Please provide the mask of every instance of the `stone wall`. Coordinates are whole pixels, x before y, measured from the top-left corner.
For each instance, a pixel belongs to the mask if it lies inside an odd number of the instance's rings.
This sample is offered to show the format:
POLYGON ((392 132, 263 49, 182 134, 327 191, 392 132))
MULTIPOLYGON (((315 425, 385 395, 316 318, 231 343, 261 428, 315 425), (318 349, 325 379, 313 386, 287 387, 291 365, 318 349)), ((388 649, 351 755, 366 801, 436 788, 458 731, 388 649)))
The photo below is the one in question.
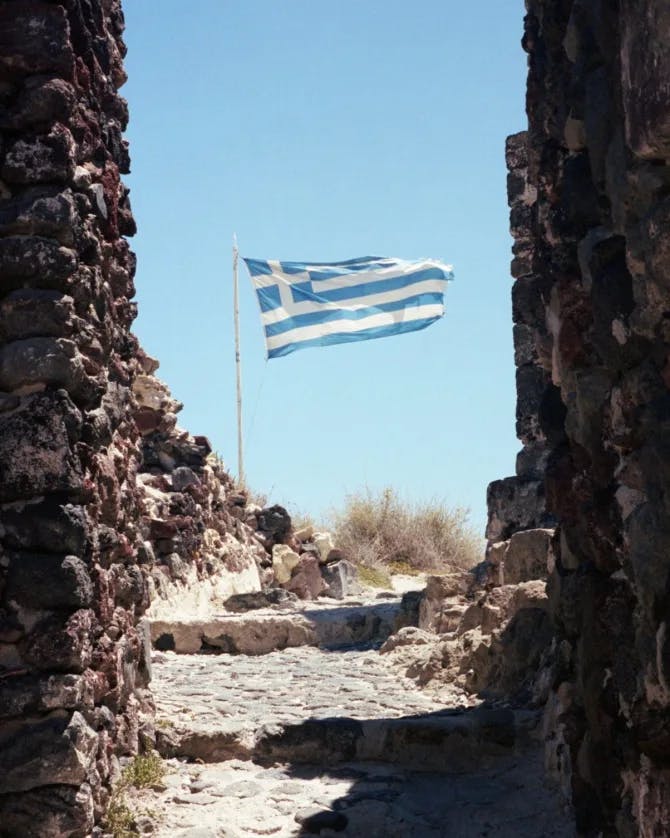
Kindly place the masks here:
POLYGON ((662 0, 528 0, 523 45, 529 56, 528 131, 507 139, 508 182, 514 257, 512 264, 514 336, 518 394, 517 432, 524 446, 517 460, 517 476, 490 485, 490 542, 508 538, 515 531, 556 524, 548 589, 555 634, 550 697, 546 709, 547 760, 574 803, 580 835, 660 836, 670 834, 670 644, 667 623, 670 613, 670 496, 668 489, 670 442, 670 7, 662 0))
POLYGON ((151 742, 153 729, 147 625, 141 619, 149 606, 208 607, 213 597, 260 588, 256 558, 267 555, 244 520, 246 498, 238 493, 204 437, 194 437, 176 426, 177 404, 153 374, 158 364, 141 351, 132 333, 135 260, 125 237, 136 232, 126 190, 119 177, 129 170, 128 148, 122 136, 128 118, 126 102, 116 92, 125 81, 120 0, 0 0, 0 836, 86 836, 101 818, 122 757, 151 742), (210 584, 197 604, 184 599, 187 582, 195 580, 210 584))
POLYGON ((135 372, 136 341, 128 332, 136 311, 132 303, 134 260, 124 237, 136 231, 121 175, 129 168, 128 149, 121 136, 127 121, 126 102, 115 92, 123 82, 123 20, 118 2, 14 0, 0 3, 0 391, 0 535, 2 546, 0 593, 0 832, 9 835, 86 835, 102 810, 117 755, 138 750, 140 704, 150 676, 144 636, 135 624, 148 602, 146 579, 135 563, 139 538, 135 477, 139 460, 138 432, 131 416, 131 385, 135 372))

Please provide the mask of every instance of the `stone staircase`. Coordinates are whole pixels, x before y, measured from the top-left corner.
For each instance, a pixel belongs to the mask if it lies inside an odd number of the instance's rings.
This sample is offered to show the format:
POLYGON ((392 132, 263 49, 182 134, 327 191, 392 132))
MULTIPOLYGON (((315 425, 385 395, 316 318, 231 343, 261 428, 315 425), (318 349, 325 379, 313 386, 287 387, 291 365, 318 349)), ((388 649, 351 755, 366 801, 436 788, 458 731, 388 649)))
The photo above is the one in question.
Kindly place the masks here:
POLYGON ((324 604, 293 604, 241 614, 222 614, 205 621, 156 621, 151 628, 156 649, 153 658, 157 745, 169 768, 162 788, 137 793, 133 806, 152 813, 137 820, 149 835, 191 838, 322 835, 435 838, 544 836, 567 838, 575 832, 558 796, 543 785, 541 749, 537 740, 538 714, 533 711, 486 707, 459 689, 441 686, 439 693, 422 692, 376 651, 403 617, 399 596, 377 600, 324 604))

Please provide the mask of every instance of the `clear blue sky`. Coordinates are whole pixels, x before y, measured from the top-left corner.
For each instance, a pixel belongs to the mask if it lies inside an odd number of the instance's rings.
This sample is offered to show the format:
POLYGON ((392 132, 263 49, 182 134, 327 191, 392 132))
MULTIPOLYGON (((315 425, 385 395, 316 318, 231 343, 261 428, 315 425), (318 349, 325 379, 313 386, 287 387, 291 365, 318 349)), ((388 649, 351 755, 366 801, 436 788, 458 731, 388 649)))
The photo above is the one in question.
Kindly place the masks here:
POLYGON ((490 0, 477 4, 444 0, 192 0, 125 0, 128 83, 122 91, 130 103, 131 200, 140 231, 132 242, 139 259, 137 282, 140 313, 135 330, 148 352, 161 360, 160 375, 185 405, 179 423, 194 433, 207 434, 232 471, 237 470, 230 236, 236 231, 244 257, 331 261, 365 255, 441 258, 455 266, 456 281, 448 287, 446 317, 426 330, 392 338, 307 350, 266 362, 256 303, 246 272, 240 270, 247 483, 292 509, 319 517, 352 490, 393 485, 411 499, 443 498, 448 504, 470 507, 472 524, 484 530, 486 485, 513 472, 518 443, 514 434, 515 402, 509 267, 511 243, 505 193, 504 139, 524 126, 525 56, 520 47, 524 0, 490 0))

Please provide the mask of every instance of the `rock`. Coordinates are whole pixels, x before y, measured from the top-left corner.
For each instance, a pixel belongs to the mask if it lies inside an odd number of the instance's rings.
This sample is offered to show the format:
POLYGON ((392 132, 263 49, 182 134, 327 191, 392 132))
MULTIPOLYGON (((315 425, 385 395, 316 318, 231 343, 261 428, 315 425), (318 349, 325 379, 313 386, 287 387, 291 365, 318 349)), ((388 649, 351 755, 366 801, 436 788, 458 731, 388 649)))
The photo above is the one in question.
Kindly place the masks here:
POLYGON ((6 74, 15 75, 55 72, 68 77, 72 72, 74 57, 68 34, 68 23, 66 13, 63 7, 49 5, 45 3, 25 5, 19 2, 4 3, 0 9, 0 65, 6 74), (31 32, 31 38, 24 37, 27 31, 31 32))
POLYGON ((60 392, 24 397, 17 409, 8 414, 0 414, 0 470, 3 475, 0 497, 1 501, 13 501, 32 498, 49 493, 60 492, 76 493, 82 486, 81 466, 71 446, 78 440, 81 424, 81 415, 67 395, 60 392))
POLYGON ((258 529, 267 536, 273 538, 276 542, 280 542, 289 534, 292 525, 290 516, 284 508, 278 505, 274 505, 263 509, 256 514, 258 525, 258 529))
POLYGON ((552 521, 551 515, 546 511, 544 487, 539 480, 521 480, 515 477, 493 482, 489 485, 487 493, 487 503, 489 510, 489 520, 486 536, 490 541, 499 541, 508 539, 514 531, 551 525, 552 521))
POLYGON ((321 574, 326 587, 324 594, 337 599, 342 599, 347 596, 360 594, 362 589, 357 580, 358 573, 356 567, 346 560, 342 560, 322 567, 321 574))
POLYGON ((428 576, 426 586, 419 603, 418 624, 421 628, 439 633, 454 630, 454 598, 462 597, 467 593, 472 582, 472 575, 466 571, 460 571, 438 576, 428 576))
POLYGON ((402 594, 399 612, 394 622, 394 631, 397 631, 404 627, 411 626, 418 626, 420 617, 420 605, 423 599, 424 594, 423 590, 409 590, 402 594))
POLYGON ((315 644, 317 640, 315 629, 308 620, 299 616, 274 613, 270 615, 253 615, 222 617, 205 620, 200 619, 184 620, 152 620, 151 625, 151 637, 155 648, 185 654, 196 654, 204 649, 217 650, 230 654, 258 655, 289 647, 315 644))
POLYGON ((80 559, 74 556, 63 557, 58 555, 22 553, 11 556, 8 573, 6 594, 7 598, 21 605, 35 608, 76 609, 89 607, 93 601, 93 585, 86 566, 80 559))
MULTIPOLYGON (((10 111, 8 120, 14 130, 33 129, 39 127, 45 130, 54 122, 67 123, 76 103, 76 94, 71 84, 61 78, 46 76, 32 76, 26 80, 15 105, 10 111)), ((77 167, 86 171, 83 167, 77 167)))
POLYGON ((65 835, 90 835, 94 824, 94 803, 91 790, 88 786, 54 785, 14 795, 0 795, 0 822, 7 835, 25 836, 25 838, 54 838, 65 835))
POLYGON ((63 674, 53 674, 41 677, 28 674, 6 680, 0 693, 0 720, 43 713, 57 709, 92 708, 94 701, 94 686, 91 678, 85 675, 63 674))
POLYGON ((18 140, 9 146, 5 154, 4 162, 0 170, 0 176, 8 183, 24 184, 45 183, 56 181, 66 182, 73 177, 75 166, 75 145, 72 135, 68 129, 61 125, 55 125, 48 134, 18 140))
POLYGON ((57 614, 42 619, 37 622, 28 637, 23 655, 25 662, 41 672, 82 672, 90 666, 92 661, 95 620, 95 614, 89 609, 82 609, 67 617, 57 614))
POLYGON ((4 531, 4 543, 11 548, 33 551, 47 552, 56 548, 75 555, 83 555, 86 549, 87 537, 87 523, 84 507, 72 504, 63 504, 53 497, 48 497, 38 501, 22 502, 4 506, 0 511, 0 524, 4 531))
POLYGON ((272 549, 272 561, 275 578, 278 584, 285 585, 289 582, 292 573, 301 560, 299 555, 286 545, 280 544, 275 544, 272 549))
POLYGON ((77 256, 73 250, 59 245, 58 241, 36 236, 8 236, 0 239, 0 265, 6 290, 15 288, 30 287, 64 291, 67 287, 67 281, 77 268, 77 256))
POLYGON ((296 566, 290 579, 286 584, 286 588, 297 595, 301 599, 315 599, 326 590, 326 585, 321 574, 321 569, 318 561, 315 557, 307 555, 300 558, 299 562, 296 566))
POLYGON ((239 612, 246 612, 252 610, 273 606, 290 604, 298 599, 295 595, 284 589, 280 588, 272 588, 272 589, 239 594, 235 594, 224 601, 224 606, 228 611, 239 612))
POLYGON ((194 485, 198 485, 200 481, 194 471, 186 466, 178 466, 172 473, 172 485, 175 492, 182 492, 188 487, 194 485))
POLYGON ((74 395, 78 394, 85 382, 85 373, 83 360, 72 341, 46 337, 35 337, 8 343, 0 349, 0 388, 9 391, 38 384, 64 388, 74 395))
POLYGON ((324 563, 327 561, 330 554, 335 548, 332 534, 328 532, 313 532, 312 540, 317 549, 320 561, 324 563))
POLYGON ((311 541, 314 533, 314 526, 310 524, 295 531, 294 535, 300 542, 304 542, 311 541))
MULTIPOLYGON (((56 187, 34 187, 0 205, 0 232, 4 235, 18 234, 43 236, 56 239, 65 245, 72 245, 74 241, 74 229, 79 222, 78 212, 73 193, 70 189, 61 190, 56 187)), ((18 337, 27 337, 26 333, 19 333, 18 337)))
POLYGON ((641 2, 622 10, 622 74, 626 137, 633 152, 642 157, 657 159, 670 157, 670 129, 667 116, 670 103, 665 81, 670 70, 670 53, 667 42, 667 18, 661 16, 662 12, 652 2, 641 2))
POLYGON ((48 785, 65 785, 78 786, 84 781, 97 749, 97 735, 86 723, 82 715, 77 712, 70 715, 64 712, 57 712, 43 720, 25 723, 0 735, 0 765, 3 775, 3 793, 22 792, 48 785))
POLYGON ((322 830, 332 830, 335 832, 341 832, 348 826, 348 819, 343 813, 330 810, 319 810, 310 809, 296 813, 295 821, 302 825, 302 829, 305 834, 320 834, 322 830))
POLYGON ((382 645, 379 650, 381 654, 385 654, 403 646, 408 646, 425 645, 433 642, 437 639, 437 635, 414 626, 409 626, 400 629, 398 632, 390 636, 382 645))
POLYGON ((538 579, 546 579, 548 574, 548 563, 554 529, 532 529, 518 532, 512 535, 504 553, 501 566, 501 584, 513 584, 538 579))

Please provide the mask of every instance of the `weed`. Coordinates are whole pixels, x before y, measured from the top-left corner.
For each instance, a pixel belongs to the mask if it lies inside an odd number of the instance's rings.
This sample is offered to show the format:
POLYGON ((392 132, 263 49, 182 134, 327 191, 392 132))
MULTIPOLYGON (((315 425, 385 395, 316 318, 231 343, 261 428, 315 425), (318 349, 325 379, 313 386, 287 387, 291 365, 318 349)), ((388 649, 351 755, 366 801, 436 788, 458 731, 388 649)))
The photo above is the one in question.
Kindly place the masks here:
POLYGON ((135 815, 127 805, 123 787, 117 786, 110 798, 105 816, 101 825, 104 831, 112 836, 112 838, 136 838, 139 834, 135 827, 135 815))
POLYGON ((165 768, 161 758, 157 753, 153 752, 145 755, 138 755, 124 768, 119 781, 112 792, 102 824, 103 829, 114 838, 136 838, 140 835, 135 826, 136 819, 140 813, 132 810, 128 805, 127 798, 127 791, 132 787, 139 789, 153 787, 161 783, 165 773, 165 768))
POLYGON ((165 772, 164 764, 160 756, 157 753, 153 752, 145 755, 137 755, 124 769, 122 775, 122 784, 126 786, 133 786, 136 788, 143 788, 152 787, 158 785, 162 782, 165 772))

